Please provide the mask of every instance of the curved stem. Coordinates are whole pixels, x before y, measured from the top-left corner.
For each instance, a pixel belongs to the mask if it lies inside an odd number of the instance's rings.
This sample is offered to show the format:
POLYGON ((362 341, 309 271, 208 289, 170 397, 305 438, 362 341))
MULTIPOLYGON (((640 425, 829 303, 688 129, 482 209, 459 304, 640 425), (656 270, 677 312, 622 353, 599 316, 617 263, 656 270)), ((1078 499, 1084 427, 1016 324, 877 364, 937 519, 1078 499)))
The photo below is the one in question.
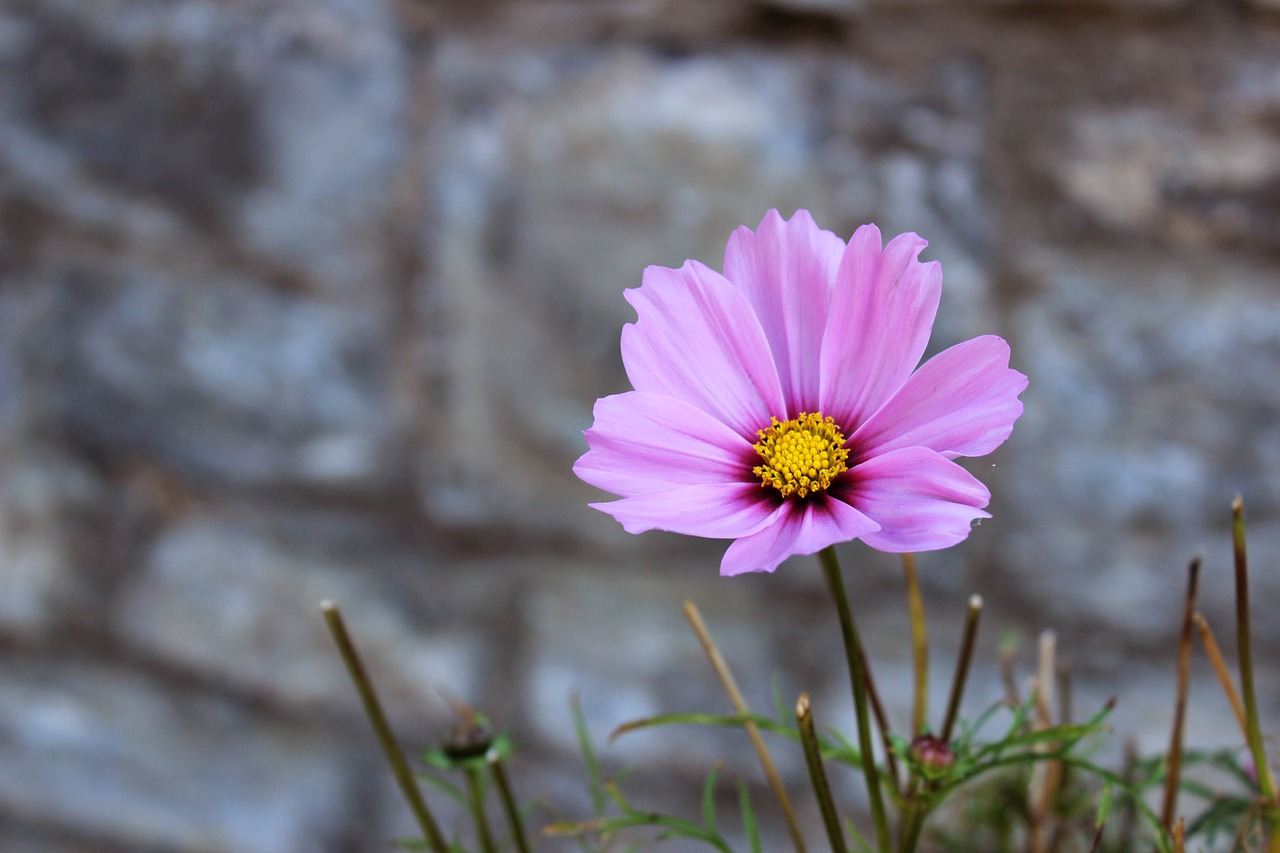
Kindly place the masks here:
MULTIPOLYGON (((756 752, 765 776, 781 807, 796 853, 806 853, 806 847, 801 829, 788 795, 757 726, 751 719, 744 719, 743 726, 756 752)), ((714 642, 696 605, 691 600, 685 600, 683 607, 685 615, 700 642, 709 661, 737 713, 746 717, 750 711, 723 656, 714 642)))
POLYGON ((861 646, 845 591, 837 555, 833 545, 820 551, 819 557, 838 613, 852 687, 862 767, 866 781, 879 853, 890 853, 891 845, 883 798, 873 752, 865 677, 862 663, 861 646))

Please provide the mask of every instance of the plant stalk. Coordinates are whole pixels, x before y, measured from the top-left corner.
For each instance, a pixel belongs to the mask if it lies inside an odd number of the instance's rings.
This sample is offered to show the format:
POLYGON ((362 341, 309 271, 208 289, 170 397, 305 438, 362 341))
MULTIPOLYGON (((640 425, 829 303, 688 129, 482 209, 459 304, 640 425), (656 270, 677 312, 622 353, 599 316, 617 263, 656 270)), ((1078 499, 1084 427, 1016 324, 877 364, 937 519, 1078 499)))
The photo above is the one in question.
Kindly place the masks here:
POLYGON ((862 767, 866 781, 879 853, 891 853, 891 842, 880 783, 873 752, 866 686, 862 662, 861 645, 846 594, 837 555, 833 545, 820 551, 819 557, 838 613, 852 687, 862 767))
MULTIPOLYGON (((766 778, 782 809, 793 845, 798 853, 806 853, 805 841, 788 795, 757 726, 751 719, 744 719, 743 725, 754 748, 766 778)), ((723 656, 712 639, 697 607, 692 601, 686 600, 683 606, 685 615, 702 646, 715 672, 737 713, 744 716, 751 713, 723 656)))
POLYGON ((1166 831, 1173 831, 1182 760, 1184 724, 1190 675, 1190 659, 1193 627, 1201 561, 1197 558, 1190 563, 1188 574, 1188 582, 1184 604, 1184 610, 1177 655, 1177 680, 1173 724, 1167 758, 1167 765, 1161 817, 1166 831))
POLYGON ((1249 746, 1257 769, 1260 789, 1265 800, 1270 804, 1276 800, 1276 791, 1269 774, 1263 771, 1268 767, 1260 727, 1253 673, 1249 608, 1247 556, 1242 496, 1237 496, 1233 502, 1233 536, 1237 615, 1238 649, 1242 697, 1248 729, 1249 746))
POLYGON ((812 716, 809 696, 803 692, 798 699, 795 710, 800 737, 810 777, 819 806, 833 853, 847 853, 844 835, 834 804, 823 765, 812 716))
POLYGON ((337 605, 326 599, 320 605, 323 616, 337 645, 363 704, 366 715, 382 747, 396 780, 420 827, 432 853, 449 853, 449 848, 423 797, 414 777, 390 727, 372 684, 347 630, 337 605))
POLYGON ((949 744, 952 732, 965 687, 970 666, 973 656, 977 632, 984 601, 980 595, 974 594, 969 599, 958 660, 942 728, 939 737, 945 743, 949 744))
POLYGON ((501 755, 495 750, 491 750, 486 757, 493 778, 500 795, 500 799, 509 825, 511 834, 519 853, 531 853, 522 822, 503 763, 501 755))
POLYGON ((913 654, 914 684, 912 714, 912 737, 921 735, 925 731, 928 696, 928 659, 927 634, 923 600, 915 565, 914 554, 903 552, 902 557, 910 618, 913 654))
POLYGON ((865 654, 865 648, 860 648, 862 669, 870 708, 879 730, 884 748, 887 770, 886 775, 895 795, 901 795, 902 791, 899 779, 899 767, 893 751, 892 737, 886 713, 879 697, 875 681, 865 654))
POLYGON ((1247 721, 1238 693, 1223 655, 1210 626, 1202 614, 1198 612, 1193 615, 1193 622, 1199 633, 1202 645, 1236 719, 1243 738, 1247 744, 1249 738, 1247 721))
POLYGON ((496 848, 489 829, 484 804, 484 793, 478 769, 470 764, 464 769, 468 792, 469 806, 476 829, 477 837, 477 842, 482 853, 496 853, 496 848))

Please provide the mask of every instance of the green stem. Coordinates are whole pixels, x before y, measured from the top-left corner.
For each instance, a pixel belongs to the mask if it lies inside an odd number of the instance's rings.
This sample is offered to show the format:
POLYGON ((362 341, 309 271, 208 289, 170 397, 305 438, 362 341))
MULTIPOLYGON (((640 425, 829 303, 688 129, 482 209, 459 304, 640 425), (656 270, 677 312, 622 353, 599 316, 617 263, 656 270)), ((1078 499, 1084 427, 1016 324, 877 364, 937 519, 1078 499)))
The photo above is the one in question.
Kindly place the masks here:
POLYGON ((926 724, 926 713, 928 698, 928 658, 926 625, 922 595, 916 571, 914 556, 910 553, 902 553, 902 561, 904 570, 910 619, 913 651, 914 677, 913 707, 912 714, 912 736, 919 736, 924 732, 926 724))
MULTIPOLYGON (((939 739, 949 745, 973 654, 979 620, 983 604, 980 596, 974 594, 969 601, 961 648, 949 699, 939 739)), ((922 781, 917 777, 912 779, 905 796, 906 803, 901 814, 898 853, 913 853, 918 845, 929 810, 927 804, 929 795, 933 792, 933 783, 923 781, 924 795, 917 795, 922 781)))
POLYGON ((408 803, 423 832, 429 848, 435 853, 449 853, 449 848, 425 801, 392 731, 366 671, 346 628, 340 612, 334 602, 326 600, 321 603, 321 611, 342 656, 362 702, 367 716, 382 747, 403 795, 408 803))
POLYGON ((966 683, 974 648, 983 602, 981 596, 975 594, 970 597, 958 661, 946 712, 941 730, 940 739, 949 745, 952 731, 966 683))
POLYGON ((469 805, 476 830, 478 843, 482 853, 497 853, 488 825, 484 805, 484 794, 478 770, 474 766, 468 765, 465 770, 465 774, 469 797, 469 805))
POLYGON ((899 778, 899 771, 897 761, 894 755, 892 735, 884 708, 879 697, 875 681, 865 654, 865 648, 860 648, 863 679, 866 686, 869 705, 880 732, 887 766, 887 777, 895 796, 900 797, 902 793, 899 778))
POLYGON ((827 546, 819 555, 829 587, 837 608, 852 687, 862 767, 866 781, 878 847, 881 853, 891 853, 891 843, 880 783, 873 752, 866 686, 862 663, 861 646, 845 591, 838 559, 834 546, 827 546))
POLYGON ((832 798, 829 785, 824 770, 812 716, 808 694, 801 693, 796 705, 796 714, 800 737, 809 773, 824 822, 833 853, 847 853, 844 835, 832 798))
POLYGON ((1169 747, 1167 752, 1165 781, 1161 817, 1166 831, 1172 831, 1177 809, 1177 799, 1182 765, 1185 718, 1190 675, 1192 635, 1201 561, 1197 558, 1190 563, 1188 571, 1188 583, 1184 603, 1184 610, 1177 651, 1177 671, 1174 713, 1169 747))
POLYGON ((1242 497, 1237 496, 1233 503, 1233 540, 1234 544, 1238 640, 1242 700, 1244 705, 1249 738, 1249 745, 1256 768, 1261 792, 1266 801, 1275 801, 1276 792, 1269 773, 1262 739, 1253 674, 1249 612, 1248 574, 1242 497))
POLYGON ((925 821, 926 813, 922 806, 913 799, 904 811, 899 841, 899 853, 913 853, 919 841, 925 821))
POLYGON ((512 835, 519 853, 531 853, 528 844, 523 825, 500 754, 495 750, 491 750, 486 758, 499 793, 512 835))

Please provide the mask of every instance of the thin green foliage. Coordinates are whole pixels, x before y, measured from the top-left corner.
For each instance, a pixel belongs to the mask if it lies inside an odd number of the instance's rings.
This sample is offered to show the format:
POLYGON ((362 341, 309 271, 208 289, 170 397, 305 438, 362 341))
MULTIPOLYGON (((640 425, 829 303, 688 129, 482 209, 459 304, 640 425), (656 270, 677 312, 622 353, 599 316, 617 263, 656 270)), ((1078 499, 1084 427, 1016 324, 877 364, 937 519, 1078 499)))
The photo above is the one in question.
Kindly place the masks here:
MULTIPOLYGON (((720 765, 714 766, 704 779, 700 800, 700 822, 637 807, 626 796, 620 788, 621 776, 613 779, 606 777, 586 726, 579 702, 575 696, 571 701, 571 714, 580 749, 586 766, 593 809, 592 817, 584 821, 559 820, 544 828, 544 835, 574 837, 583 851, 607 851, 621 834, 629 830, 650 830, 658 841, 681 839, 697 841, 723 853, 734 853, 734 849, 718 827, 717 792, 720 765)), ((739 778, 737 784, 742 823, 748 843, 754 853, 759 853, 761 846, 757 820, 745 785, 739 778)), ((630 725, 612 733, 614 738, 623 730, 629 731, 643 726, 630 725)), ((741 726, 744 715, 735 715, 733 725, 741 726)), ((628 849, 640 849, 640 842, 635 842, 628 849)), ((767 717, 759 718, 772 723, 767 717)))
POLYGON ((750 846, 751 853, 762 853, 762 846, 758 828, 758 822, 750 798, 749 790, 743 779, 736 779, 739 797, 739 807, 742 818, 744 833, 750 846))

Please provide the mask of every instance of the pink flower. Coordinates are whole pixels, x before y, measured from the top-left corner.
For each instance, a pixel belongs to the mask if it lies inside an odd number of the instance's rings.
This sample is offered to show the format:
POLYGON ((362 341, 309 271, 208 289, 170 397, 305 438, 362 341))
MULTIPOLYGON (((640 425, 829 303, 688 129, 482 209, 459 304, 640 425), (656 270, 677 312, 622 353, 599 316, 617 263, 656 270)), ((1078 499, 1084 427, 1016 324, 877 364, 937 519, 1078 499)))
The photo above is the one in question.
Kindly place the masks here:
POLYGON ((848 243, 818 227, 803 209, 788 221, 771 209, 755 232, 741 226, 728 240, 723 276, 692 259, 678 270, 654 266, 645 270, 641 287, 624 292, 639 318, 622 329, 622 363, 635 390, 597 400, 594 424, 585 434, 589 449, 574 465, 579 478, 622 499, 594 505, 634 533, 655 529, 733 541, 722 559, 721 575, 774 570, 786 558, 858 538, 879 551, 932 551, 962 542, 990 499, 987 488, 952 459, 987 454, 1008 438, 1028 379, 1008 366, 1009 347, 999 336, 982 336, 953 346, 920 365, 940 298, 941 265, 916 260, 927 241, 908 232, 883 245, 875 225, 860 227, 848 243))

